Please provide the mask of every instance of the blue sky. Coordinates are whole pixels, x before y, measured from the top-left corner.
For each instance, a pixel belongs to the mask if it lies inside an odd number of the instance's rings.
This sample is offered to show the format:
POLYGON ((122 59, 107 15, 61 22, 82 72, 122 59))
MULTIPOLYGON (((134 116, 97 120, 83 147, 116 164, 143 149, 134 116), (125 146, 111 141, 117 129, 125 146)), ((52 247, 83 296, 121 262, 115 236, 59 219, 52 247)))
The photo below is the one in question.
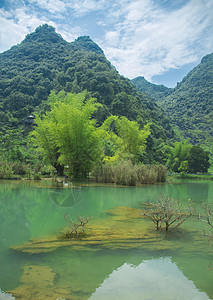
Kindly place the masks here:
POLYGON ((24 39, 25 35, 33 31, 40 25, 46 23, 55 27, 57 32, 61 34, 64 39, 70 42, 82 35, 88 35, 103 49, 106 56, 121 74, 131 79, 138 76, 143 76, 151 82, 173 87, 195 66, 199 63, 202 57, 213 52, 213 0, 0 0, 0 52, 7 50, 24 39))

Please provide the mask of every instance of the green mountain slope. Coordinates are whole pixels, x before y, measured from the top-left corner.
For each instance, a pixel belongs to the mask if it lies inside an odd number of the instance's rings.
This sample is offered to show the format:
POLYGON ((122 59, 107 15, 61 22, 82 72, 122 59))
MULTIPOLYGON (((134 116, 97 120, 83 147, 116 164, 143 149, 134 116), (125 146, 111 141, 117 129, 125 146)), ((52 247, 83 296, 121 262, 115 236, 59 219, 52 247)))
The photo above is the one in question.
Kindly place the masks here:
POLYGON ((199 143, 201 144, 212 152, 213 138, 213 54, 209 54, 202 59, 201 63, 188 73, 188 75, 181 81, 170 95, 163 100, 162 106, 174 124, 178 127, 185 138, 189 138, 193 144, 199 143))
POLYGON ((54 28, 48 25, 44 25, 39 27, 32 33, 28 35, 21 43, 7 51, 0 54, 0 124, 3 131, 7 127, 15 128, 23 124, 23 120, 37 109, 44 105, 51 90, 53 89, 57 92, 63 89, 67 92, 72 92, 77 93, 85 89, 100 102, 104 105, 95 116, 100 124, 110 114, 123 115, 132 120, 136 120, 142 125, 152 122, 152 134, 148 141, 147 159, 152 160, 160 160, 162 156, 161 153, 161 144, 173 138, 174 132, 167 118, 162 110, 154 103, 150 97, 139 92, 129 79, 122 77, 105 57, 101 48, 88 37, 84 36, 71 43, 66 42, 60 35, 56 33, 54 28))
POLYGON ((166 113, 177 130, 183 137, 188 139, 192 143, 201 145, 212 153, 213 153, 212 144, 213 146, 213 53, 204 57, 199 65, 189 72, 180 83, 178 83, 175 89, 170 89, 160 86, 154 85, 139 77, 132 80, 134 84, 138 87, 140 91, 144 91, 158 103, 166 113), (166 95, 167 91, 171 94, 166 95))
POLYGON ((160 105, 161 105, 162 98, 163 99, 172 93, 173 89, 171 88, 169 88, 163 85, 157 85, 150 82, 145 79, 144 77, 140 76, 133 79, 132 80, 133 83, 135 84, 139 91, 140 91, 148 95, 152 98, 154 99, 154 101, 160 105))

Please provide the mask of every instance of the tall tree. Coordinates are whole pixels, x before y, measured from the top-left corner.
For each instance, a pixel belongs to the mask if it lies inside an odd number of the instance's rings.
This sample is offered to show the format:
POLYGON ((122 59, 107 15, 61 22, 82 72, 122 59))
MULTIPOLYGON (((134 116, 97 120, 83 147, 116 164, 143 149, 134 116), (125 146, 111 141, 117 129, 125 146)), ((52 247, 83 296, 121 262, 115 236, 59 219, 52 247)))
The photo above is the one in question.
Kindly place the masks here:
POLYGON ((141 130, 139 124, 135 121, 131 121, 126 118, 127 117, 109 116, 105 121, 102 126, 102 127, 107 133, 108 144, 112 145, 113 147, 112 151, 113 155, 118 157, 121 156, 131 159, 134 163, 140 161, 142 155, 146 148, 146 143, 147 139, 150 134, 150 124, 145 125, 141 130))
POLYGON ((177 172, 182 172, 182 171, 186 172, 188 169, 188 162, 189 152, 192 146, 187 142, 183 143, 179 142, 174 143, 174 147, 169 147, 169 155, 167 163, 167 165, 172 171, 177 172))
POLYGON ((60 92, 57 96, 53 91, 49 98, 50 110, 42 117, 36 116, 36 126, 32 134, 34 137, 34 142, 38 147, 38 151, 42 151, 49 162, 55 167, 59 169, 59 166, 63 166, 67 165, 71 174, 77 177, 80 176, 85 176, 92 168, 93 164, 101 160, 102 149, 101 144, 101 136, 102 130, 96 128, 96 121, 92 119, 92 115, 99 105, 96 102, 94 98, 86 99, 86 93, 75 94, 60 92))
POLYGON ((192 146, 189 152, 189 157, 188 161, 189 167, 189 172, 194 173, 199 173, 197 172, 203 173, 207 173, 208 169, 210 165, 209 160, 209 154, 208 152, 203 150, 201 147, 197 146, 192 146))

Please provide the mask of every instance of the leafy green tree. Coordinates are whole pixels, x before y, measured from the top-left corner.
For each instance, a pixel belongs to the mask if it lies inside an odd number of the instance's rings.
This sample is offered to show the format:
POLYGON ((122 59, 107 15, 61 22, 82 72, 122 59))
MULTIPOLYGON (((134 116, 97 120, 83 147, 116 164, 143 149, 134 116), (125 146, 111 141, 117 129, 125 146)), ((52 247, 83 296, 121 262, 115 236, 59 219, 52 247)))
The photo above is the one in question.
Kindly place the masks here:
POLYGON ((174 143, 174 147, 169 147, 169 153, 167 163, 167 165, 172 171, 177 172, 186 172, 188 169, 188 159, 190 150, 192 146, 187 142, 183 143, 179 142, 174 143))
POLYGON ((150 124, 145 125, 141 130, 139 124, 135 121, 131 121, 126 118, 127 117, 109 116, 103 124, 102 127, 107 133, 108 146, 113 145, 111 148, 111 152, 114 152, 114 156, 118 157, 122 156, 126 158, 130 158, 134 163, 139 161, 146 148, 146 143, 147 139, 150 134, 150 124))
POLYGON ((36 124, 35 128, 31 134, 33 137, 33 143, 37 150, 37 151, 43 158, 45 160, 50 164, 57 170, 57 174, 60 175, 58 176, 63 175, 63 166, 59 164, 58 160, 59 156, 59 149, 56 144, 56 132, 54 131, 55 127, 55 123, 51 120, 50 116, 46 116, 46 118, 42 118, 37 115, 35 120, 36 124))
POLYGON ((0 158, 2 161, 9 162, 19 161, 22 162, 25 160, 27 150, 25 149, 26 141, 23 135, 23 131, 20 129, 8 129, 3 133, 2 131, 0 134, 0 158))
POLYGON ((179 172, 183 172, 183 173, 187 172, 188 168, 188 161, 186 160, 187 161, 182 161, 179 168, 178 169, 179 172))
POLYGON ((102 105, 97 103, 94 98, 87 98, 86 92, 78 94, 66 93, 62 91, 59 93, 51 92, 49 99, 50 110, 41 116, 37 115, 35 121, 36 125, 32 133, 34 143, 37 149, 50 164, 56 168, 57 172, 61 175, 60 169, 64 166, 68 166, 71 175, 76 177, 85 176, 93 169, 94 165, 101 164, 103 160, 111 160, 115 161, 119 158, 126 159, 131 159, 134 163, 140 161, 141 156, 145 150, 147 137, 150 135, 149 125, 147 125, 141 130, 138 123, 134 121, 130 121, 125 117, 109 116, 101 126, 97 125, 96 120, 93 118, 94 112, 102 105))
POLYGON ((63 91, 56 95, 53 91, 49 98, 50 110, 42 117, 36 116, 35 121, 37 125, 32 134, 34 137, 34 142, 38 147, 38 151, 42 151, 42 152, 50 163, 57 169, 61 166, 67 165, 71 174, 77 177, 80 176, 86 176, 94 164, 101 161, 102 155, 102 140, 101 138, 103 130, 97 128, 95 119, 92 119, 92 115, 99 105, 96 102, 94 98, 85 99, 87 93, 73 94, 69 93, 67 94, 63 91))
POLYGON ((199 173, 197 172, 203 173, 207 173, 208 169, 210 165, 209 160, 209 153, 201 148, 200 146, 194 146, 190 144, 187 142, 183 143, 179 142, 175 142, 174 147, 169 147, 169 153, 167 163, 167 165, 172 171, 180 173, 180 172, 199 173))
POLYGON ((188 161, 189 167, 189 172, 192 173, 199 173, 197 172, 203 173, 207 173, 208 169, 210 165, 209 160, 209 154, 206 150, 205 152, 201 147, 197 146, 192 146, 189 152, 189 157, 188 161))

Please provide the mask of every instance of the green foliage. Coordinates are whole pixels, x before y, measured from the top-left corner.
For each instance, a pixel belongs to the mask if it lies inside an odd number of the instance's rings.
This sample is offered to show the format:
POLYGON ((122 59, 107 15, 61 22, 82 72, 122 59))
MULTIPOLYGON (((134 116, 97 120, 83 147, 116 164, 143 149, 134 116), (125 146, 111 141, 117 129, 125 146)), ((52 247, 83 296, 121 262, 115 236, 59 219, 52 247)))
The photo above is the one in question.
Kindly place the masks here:
POLYGON ((24 175, 28 172, 27 171, 28 166, 26 164, 16 161, 11 164, 12 170, 15 175, 24 175))
POLYGON ((0 54, 0 124, 2 132, 9 128, 14 129, 24 124, 24 130, 26 133, 33 128, 24 122, 30 114, 34 113, 45 112, 49 109, 48 96, 53 88, 57 94, 61 89, 68 93, 79 93, 85 90, 89 92, 91 97, 95 97, 103 106, 93 114, 100 126, 110 114, 114 115, 123 116, 132 121, 137 121, 141 127, 148 123, 151 123, 150 129, 152 133, 152 138, 149 137, 147 151, 150 154, 143 154, 144 158, 149 162, 158 161, 166 158, 162 155, 155 155, 156 151, 160 144, 172 139, 175 136, 173 130, 161 109, 158 108, 148 96, 140 93, 132 83, 126 78, 120 76, 116 70, 105 57, 102 50, 88 37, 84 36, 71 43, 66 42, 51 26, 44 25, 37 28, 36 31, 28 35, 23 42, 7 51, 0 54))
POLYGON ((207 173, 210 166, 210 164, 209 159, 210 161, 209 153, 199 146, 194 146, 188 143, 188 142, 183 143, 179 142, 181 143, 176 143, 174 144, 174 148, 171 147, 169 157, 167 163, 168 167, 173 171, 179 173, 186 173, 184 172, 193 173, 207 173))
POLYGON ((94 98, 85 99, 86 94, 82 93, 77 95, 69 93, 65 94, 63 91, 57 95, 55 93, 51 93, 50 98, 49 97, 51 110, 41 117, 37 115, 35 121, 37 125, 32 133, 34 143, 38 147, 37 150, 43 154, 51 165, 57 168, 58 164, 68 166, 70 175, 74 175, 76 177, 83 176, 85 177, 92 168, 93 165, 101 161, 102 155, 101 139, 102 131, 95 127, 95 120, 91 118, 93 113, 99 105, 96 102, 94 98))
POLYGON ((93 117, 93 113, 102 105, 97 103, 94 98, 87 98, 86 92, 78 94, 66 93, 62 91, 59 93, 52 92, 49 97, 49 101, 50 111, 40 116, 36 115, 35 121, 36 125, 32 133, 34 143, 39 153, 53 166, 57 169, 57 166, 68 166, 70 175, 77 177, 82 176, 86 177, 89 172, 93 170, 94 165, 101 165, 102 161, 115 161, 122 158, 128 160, 130 157, 133 162, 139 161, 141 156, 145 150, 146 145, 146 141, 150 133, 148 124, 141 130, 138 123, 134 121, 130 121, 125 117, 109 116, 101 126, 97 126, 96 121, 93 117))
POLYGON ((189 163, 188 169, 190 173, 207 173, 208 169, 210 165, 209 160, 209 154, 208 152, 203 150, 201 147, 197 146, 192 146, 189 152, 189 156, 188 165, 189 163))
POLYGON ((210 165, 209 160, 209 154, 208 152, 203 150, 201 147, 192 145, 187 142, 183 143, 179 142, 175 142, 174 147, 169 147, 169 155, 167 163, 167 166, 174 172, 180 173, 181 172, 196 173, 200 172, 201 173, 207 173, 210 165))
POLYGON ((167 97, 169 95, 173 92, 173 88, 169 88, 163 85, 158 85, 151 83, 141 76, 140 76, 133 79, 132 80, 132 81, 140 91, 150 96, 151 97, 160 105, 163 98, 167 97))
POLYGON ((200 146, 213 155, 213 147, 212 149, 213 141, 213 104, 212 98, 213 90, 213 53, 204 57, 199 65, 189 72, 185 78, 173 89, 168 89, 162 86, 153 85, 145 80, 144 78, 140 77, 133 79, 133 83, 138 87, 140 91, 146 93, 154 99, 164 110, 169 117, 173 124, 185 139, 188 139, 191 144, 200 146))
POLYGON ((145 125, 141 131, 139 124, 134 121, 130 121, 125 117, 111 116, 106 119, 101 128, 108 134, 105 137, 107 144, 108 148, 106 152, 110 152, 111 155, 105 158, 106 161, 110 161, 113 155, 113 160, 120 159, 120 157, 127 158, 125 159, 130 159, 134 162, 140 161, 140 159, 144 151, 145 151, 147 139, 150 134, 150 125, 145 125))
POLYGON ((23 136, 23 133, 21 129, 9 129, 4 132, 5 133, 1 132, 0 137, 0 156, 1 160, 9 162, 16 161, 24 161, 26 152, 25 147, 26 142, 23 136))
POLYGON ((167 163, 167 166, 174 172, 184 172, 188 171, 188 163, 189 153, 192 146, 187 142, 183 143, 179 142, 174 143, 174 147, 170 147, 169 150, 169 155, 167 163))
POLYGON ((9 164, 5 162, 1 162, 0 160, 0 179, 5 179, 12 178, 14 177, 14 173, 12 169, 12 166, 9 164))

